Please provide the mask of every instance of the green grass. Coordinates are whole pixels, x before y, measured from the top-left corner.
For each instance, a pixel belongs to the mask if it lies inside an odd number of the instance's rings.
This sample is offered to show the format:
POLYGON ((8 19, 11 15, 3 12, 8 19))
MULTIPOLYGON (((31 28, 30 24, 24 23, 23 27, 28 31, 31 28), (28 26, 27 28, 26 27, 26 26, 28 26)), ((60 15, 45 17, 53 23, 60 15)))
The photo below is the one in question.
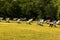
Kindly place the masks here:
POLYGON ((21 22, 20 24, 16 23, 12 22, 14 23, 10 23, 0 22, 0 40, 60 40, 60 26, 58 25, 57 24, 57 28, 54 27, 50 28, 52 27, 48 27, 48 24, 44 24, 44 26, 40 26, 36 24, 38 23, 35 21, 31 24, 33 25, 26 24, 26 22, 21 22))

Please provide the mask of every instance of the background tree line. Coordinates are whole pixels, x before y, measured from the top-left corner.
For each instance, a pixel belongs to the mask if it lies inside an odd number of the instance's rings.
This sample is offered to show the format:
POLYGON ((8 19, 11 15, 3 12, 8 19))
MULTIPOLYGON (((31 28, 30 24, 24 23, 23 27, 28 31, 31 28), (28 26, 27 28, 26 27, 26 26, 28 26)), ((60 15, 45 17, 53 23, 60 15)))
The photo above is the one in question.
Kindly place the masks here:
POLYGON ((31 18, 38 18, 51 19, 60 19, 60 0, 0 0, 0 17, 5 17, 16 18, 14 17, 21 18, 21 17, 24 18, 22 17, 31 18))

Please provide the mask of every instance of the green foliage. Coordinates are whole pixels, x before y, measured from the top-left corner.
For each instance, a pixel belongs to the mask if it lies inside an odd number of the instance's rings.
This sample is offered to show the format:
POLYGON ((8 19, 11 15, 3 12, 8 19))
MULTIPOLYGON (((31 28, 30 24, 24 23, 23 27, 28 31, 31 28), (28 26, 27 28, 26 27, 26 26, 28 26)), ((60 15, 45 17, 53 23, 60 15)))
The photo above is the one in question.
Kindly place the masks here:
POLYGON ((60 4, 59 6, 60 2, 59 0, 0 0, 0 16, 5 17, 10 17, 11 18, 16 17, 20 18, 21 17, 34 18, 38 18, 51 19, 60 19, 60 4))

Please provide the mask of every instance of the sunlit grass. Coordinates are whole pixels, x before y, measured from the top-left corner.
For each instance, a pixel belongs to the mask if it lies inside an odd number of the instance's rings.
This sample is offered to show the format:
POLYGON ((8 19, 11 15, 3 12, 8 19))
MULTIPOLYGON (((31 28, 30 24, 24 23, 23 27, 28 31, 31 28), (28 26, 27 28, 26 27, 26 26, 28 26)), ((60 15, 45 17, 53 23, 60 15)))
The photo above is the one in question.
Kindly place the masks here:
POLYGON ((26 24, 26 22, 24 20, 22 23, 22 20, 20 24, 16 23, 15 22, 11 23, 0 22, 0 40, 60 40, 60 26, 58 25, 57 24, 57 28, 53 27, 52 28, 47 26, 50 26, 48 24, 44 24, 44 26, 40 26, 36 24, 38 23, 35 21, 31 24, 33 25, 26 24))

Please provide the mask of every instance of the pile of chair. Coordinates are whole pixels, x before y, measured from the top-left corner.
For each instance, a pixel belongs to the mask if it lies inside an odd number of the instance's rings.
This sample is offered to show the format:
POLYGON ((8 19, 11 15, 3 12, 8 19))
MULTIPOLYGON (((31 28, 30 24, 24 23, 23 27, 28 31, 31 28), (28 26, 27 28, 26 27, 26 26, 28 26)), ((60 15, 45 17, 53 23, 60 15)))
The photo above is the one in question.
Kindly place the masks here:
MULTIPOLYGON (((54 20, 50 21, 50 19, 46 20, 42 19, 38 19, 37 24, 41 26, 43 26, 43 24, 49 24, 49 27, 54 27, 52 26, 56 27, 56 25, 60 25, 60 20, 54 20)), ((22 22, 20 21, 26 21, 27 24, 31 24, 32 23, 34 19, 33 18, 26 20, 28 18, 13 18, 13 21, 17 21, 15 22, 19 24, 20 23, 22 22)), ((2 17, 0 17, 0 22, 3 20, 5 20, 5 22, 10 23, 10 18, 5 18, 5 19, 2 17)))

